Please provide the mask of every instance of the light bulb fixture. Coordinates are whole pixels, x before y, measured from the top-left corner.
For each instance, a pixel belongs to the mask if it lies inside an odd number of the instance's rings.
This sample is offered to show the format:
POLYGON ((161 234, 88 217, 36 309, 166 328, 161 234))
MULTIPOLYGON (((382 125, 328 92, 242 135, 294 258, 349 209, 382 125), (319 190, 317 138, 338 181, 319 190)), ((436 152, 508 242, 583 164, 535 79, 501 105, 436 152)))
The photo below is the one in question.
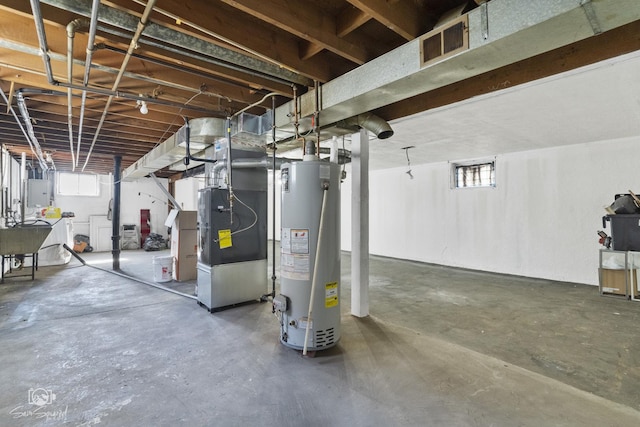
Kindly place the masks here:
POLYGON ((414 146, 405 146, 407 147, 402 147, 403 150, 405 150, 407 161, 408 171, 407 169, 406 174, 408 174, 410 178, 410 179, 414 179, 414 177, 412 174, 412 172, 410 164, 409 149, 414 148, 416 147, 414 146))
MULTIPOLYGON (((145 101, 142 99, 138 99, 136 102, 136 108, 138 108, 140 109, 140 113, 144 115, 148 114, 148 107, 146 101, 145 101)), ((142 98, 146 95, 140 94, 139 93, 139 97, 142 98)))
POLYGON ((148 112, 148 107, 146 101, 142 100, 137 100, 136 105, 136 107, 140 109, 140 113, 144 115, 146 115, 148 112))

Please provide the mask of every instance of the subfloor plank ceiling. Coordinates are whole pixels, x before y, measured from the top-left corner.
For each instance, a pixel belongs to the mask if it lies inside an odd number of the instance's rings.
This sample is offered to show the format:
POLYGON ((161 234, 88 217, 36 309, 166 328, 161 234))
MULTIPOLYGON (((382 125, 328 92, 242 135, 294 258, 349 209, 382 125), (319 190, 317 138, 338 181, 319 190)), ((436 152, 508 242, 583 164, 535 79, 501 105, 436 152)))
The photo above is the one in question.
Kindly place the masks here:
MULTIPOLYGON (((275 91, 275 105, 283 104, 313 88, 315 83, 324 84, 432 30, 450 10, 458 14, 477 8, 484 1, 434 0, 160 0, 154 2, 145 0, 0 0, 0 86, 17 116, 7 109, 7 101, 0 100, 0 140, 16 158, 25 151, 34 163, 29 144, 15 117, 23 124, 23 129, 39 142, 42 152, 53 160, 57 171, 112 173, 115 155, 122 156, 122 168, 128 167, 178 130, 184 123, 184 118, 225 117, 258 102, 266 95, 275 91), (41 53, 34 8, 41 10, 52 73, 49 77, 41 53), (90 17, 98 4, 95 38, 91 44, 90 17), (137 31, 142 35, 132 43, 137 31)), ((405 117, 501 89, 496 82, 508 80, 517 85, 640 49, 637 33, 632 37, 617 34, 625 40, 611 48, 610 39, 593 40, 567 47, 566 53, 553 53, 472 79, 381 108, 374 112, 385 120, 395 120, 400 128, 405 117)), ((248 111, 260 115, 273 106, 270 99, 248 111)), ((177 173, 166 168, 155 174, 160 177, 170 177, 177 173)), ((634 34, 638 29, 637 22, 625 30, 634 34)))

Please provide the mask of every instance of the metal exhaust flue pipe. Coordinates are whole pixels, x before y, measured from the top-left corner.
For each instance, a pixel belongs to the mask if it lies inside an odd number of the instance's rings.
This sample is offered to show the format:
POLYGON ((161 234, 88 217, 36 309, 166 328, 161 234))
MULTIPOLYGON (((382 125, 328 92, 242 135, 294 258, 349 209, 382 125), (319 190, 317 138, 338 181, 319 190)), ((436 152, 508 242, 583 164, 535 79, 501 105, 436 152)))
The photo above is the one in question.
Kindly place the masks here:
POLYGON ((347 127, 356 126, 367 130, 375 134, 378 139, 386 139, 392 136, 394 132, 388 122, 376 115, 370 112, 367 112, 341 121, 335 124, 339 127, 347 127))

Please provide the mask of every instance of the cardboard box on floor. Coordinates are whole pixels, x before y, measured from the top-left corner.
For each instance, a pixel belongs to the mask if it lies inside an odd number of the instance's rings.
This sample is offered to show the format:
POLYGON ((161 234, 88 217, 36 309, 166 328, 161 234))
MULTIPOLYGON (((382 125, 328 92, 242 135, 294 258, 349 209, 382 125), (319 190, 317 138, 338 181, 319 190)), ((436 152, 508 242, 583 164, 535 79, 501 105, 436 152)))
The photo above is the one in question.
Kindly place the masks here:
MULTIPOLYGON (((601 292, 618 295, 629 295, 627 290, 626 275, 628 274, 627 270, 621 269, 612 269, 600 268, 601 280, 601 292)), ((633 270, 633 274, 634 284, 637 280, 637 276, 633 270)), ((637 296, 637 291, 635 291, 633 296, 637 296)))
POLYGON ((197 211, 189 211, 172 209, 165 222, 165 226, 171 227, 171 254, 174 258, 175 264, 173 271, 173 280, 182 281, 192 280, 197 278, 197 211))

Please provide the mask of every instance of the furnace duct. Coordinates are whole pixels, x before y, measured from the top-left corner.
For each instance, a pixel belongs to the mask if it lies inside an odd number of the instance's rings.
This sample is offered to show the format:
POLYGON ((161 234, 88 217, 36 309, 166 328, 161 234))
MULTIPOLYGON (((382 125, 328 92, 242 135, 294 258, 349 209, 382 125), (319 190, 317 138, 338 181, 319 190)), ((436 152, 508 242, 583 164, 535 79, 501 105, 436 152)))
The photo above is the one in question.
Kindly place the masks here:
POLYGON ((344 128, 363 128, 373 133, 379 139, 386 139, 391 137, 394 133, 394 132, 388 122, 376 115, 370 112, 367 112, 338 122, 335 127, 344 128))

